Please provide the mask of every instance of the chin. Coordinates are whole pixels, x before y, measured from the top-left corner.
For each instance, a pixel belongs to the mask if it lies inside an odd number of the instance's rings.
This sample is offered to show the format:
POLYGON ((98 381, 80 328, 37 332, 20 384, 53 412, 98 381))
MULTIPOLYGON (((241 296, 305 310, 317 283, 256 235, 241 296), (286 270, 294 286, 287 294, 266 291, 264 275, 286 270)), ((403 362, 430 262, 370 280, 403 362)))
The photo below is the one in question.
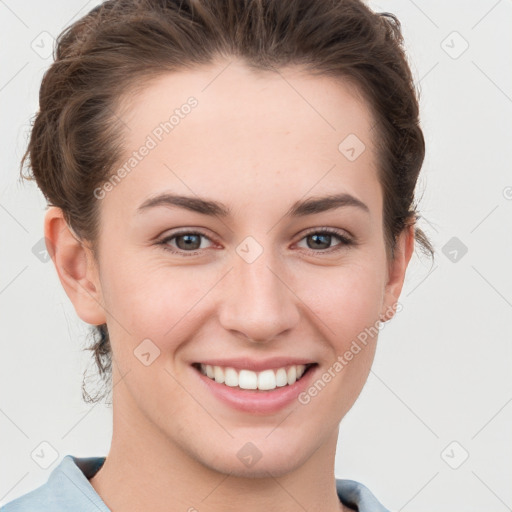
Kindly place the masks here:
POLYGON ((240 462, 236 456, 223 454, 221 457, 215 457, 211 464, 204 460, 199 461, 205 466, 212 470, 222 474, 228 474, 235 477, 242 478, 259 478, 280 477, 292 472, 301 466, 301 461, 295 460, 292 456, 288 457, 284 455, 276 456, 275 454, 264 456, 252 465, 246 465, 240 462))
POLYGON ((254 441, 248 441, 249 436, 244 436, 244 442, 239 439, 231 439, 222 443, 216 443, 212 450, 212 444, 205 446, 202 450, 195 445, 193 455, 197 462, 213 471, 243 478, 257 478, 280 477, 296 470, 315 452, 317 447, 312 443, 309 450, 306 440, 297 438, 295 443, 290 443, 290 437, 285 441, 286 436, 277 436, 272 440, 265 440, 263 435, 254 436, 254 441))

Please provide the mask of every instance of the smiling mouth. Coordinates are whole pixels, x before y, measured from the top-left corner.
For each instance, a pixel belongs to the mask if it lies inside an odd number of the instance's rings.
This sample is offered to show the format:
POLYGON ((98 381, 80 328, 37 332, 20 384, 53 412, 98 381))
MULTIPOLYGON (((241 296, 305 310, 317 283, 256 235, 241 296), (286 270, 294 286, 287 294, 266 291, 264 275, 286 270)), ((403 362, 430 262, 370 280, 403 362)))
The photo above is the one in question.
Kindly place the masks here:
POLYGON ((218 383, 226 386, 243 390, 252 390, 269 391, 279 388, 293 385, 297 381, 303 378, 306 373, 318 363, 303 364, 299 365, 290 365, 274 369, 268 369, 260 372, 244 369, 236 369, 232 367, 226 367, 194 363, 192 366, 203 375, 218 383))

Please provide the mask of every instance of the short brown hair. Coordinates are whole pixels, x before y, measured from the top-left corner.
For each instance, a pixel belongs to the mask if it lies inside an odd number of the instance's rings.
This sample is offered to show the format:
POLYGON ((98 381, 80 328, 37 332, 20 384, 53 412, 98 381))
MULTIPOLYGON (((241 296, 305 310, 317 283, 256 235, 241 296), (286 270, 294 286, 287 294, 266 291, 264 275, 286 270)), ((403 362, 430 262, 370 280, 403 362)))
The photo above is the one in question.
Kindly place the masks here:
MULTIPOLYGON (((122 135, 116 114, 121 98, 148 83, 150 78, 214 62, 215 57, 240 58, 252 69, 273 70, 287 66, 300 65, 312 73, 340 78, 355 85, 373 111, 378 143, 379 179, 382 187, 384 230, 388 255, 392 258, 397 236, 418 218, 414 193, 425 152, 424 136, 420 127, 417 95, 405 54, 399 20, 391 13, 374 13, 360 0, 109 0, 96 7, 61 33, 58 38, 53 62, 44 75, 40 89, 39 108, 32 125, 30 140, 20 166, 29 157, 32 174, 22 177, 35 180, 50 204, 61 208, 68 224, 80 239, 88 240, 95 249, 99 231, 99 208, 93 190, 108 178, 121 156, 122 135)), ((98 335, 92 347, 100 377, 111 382, 111 350, 107 327, 104 323, 92 331, 98 335)), ((423 230, 415 227, 415 237, 423 252, 434 256, 434 250, 423 230)), ((82 385, 84 400, 97 402, 105 393, 91 397, 82 385)))

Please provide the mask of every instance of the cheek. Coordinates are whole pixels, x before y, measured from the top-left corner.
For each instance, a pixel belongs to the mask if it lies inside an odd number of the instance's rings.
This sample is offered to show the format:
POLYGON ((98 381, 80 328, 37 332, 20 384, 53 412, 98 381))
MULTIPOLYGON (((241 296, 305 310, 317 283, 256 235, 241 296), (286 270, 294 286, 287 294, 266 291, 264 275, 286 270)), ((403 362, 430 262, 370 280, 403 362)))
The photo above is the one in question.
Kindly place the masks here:
POLYGON ((162 351, 170 349, 173 341, 187 335, 182 329, 196 325, 195 318, 200 311, 200 301, 215 284, 219 277, 206 268, 201 270, 197 265, 192 271, 190 267, 171 268, 167 265, 143 262, 135 258, 131 260, 126 258, 121 262, 111 262, 105 265, 106 282, 103 288, 105 304, 112 318, 110 323, 123 341, 130 337, 132 345, 136 346, 147 338, 154 341, 162 351))
POLYGON ((383 278, 378 269, 371 265, 358 264, 339 267, 316 278, 313 285, 303 291, 307 304, 313 312, 315 326, 321 330, 320 334, 327 348, 326 358, 323 362, 323 370, 318 378, 300 399, 300 403, 307 405, 312 403, 317 409, 318 416, 332 419, 331 427, 338 423, 352 406, 366 383, 374 357, 379 329, 379 315, 382 302, 382 288, 383 278), (322 396, 317 401, 316 396, 322 396))
POLYGON ((307 305, 322 322, 315 321, 317 325, 323 324, 325 337, 338 351, 342 350, 366 328, 376 324, 380 314, 383 296, 383 278, 378 269, 368 265, 358 264, 334 268, 309 280, 309 285, 302 284, 303 292, 299 294, 307 305))

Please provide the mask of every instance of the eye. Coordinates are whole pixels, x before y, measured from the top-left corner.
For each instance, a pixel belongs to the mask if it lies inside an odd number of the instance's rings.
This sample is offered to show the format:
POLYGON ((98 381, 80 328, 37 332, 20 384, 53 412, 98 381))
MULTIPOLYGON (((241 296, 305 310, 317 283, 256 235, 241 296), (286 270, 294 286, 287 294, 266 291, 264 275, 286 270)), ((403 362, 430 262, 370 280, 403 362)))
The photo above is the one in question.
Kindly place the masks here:
POLYGON ((205 248, 202 244, 202 238, 211 242, 211 241, 206 235, 200 232, 192 231, 183 231, 166 237, 157 243, 165 248, 173 253, 182 254, 186 252, 193 254, 197 253, 193 251, 198 251, 205 248))
MULTIPOLYGON (((299 241, 306 240, 307 245, 306 249, 315 253, 329 253, 341 250, 345 247, 356 244, 354 240, 348 237, 341 231, 330 228, 313 228, 299 241), (332 246, 333 237, 339 241, 336 245, 332 246)), ((206 248, 202 243, 203 239, 213 243, 211 239, 203 233, 198 231, 182 231, 168 236, 157 242, 157 245, 161 246, 166 250, 172 253, 187 256, 192 256, 197 254, 202 250, 206 248)))
POLYGON ((343 232, 330 228, 315 228, 308 232, 301 240, 306 240, 307 245, 307 249, 311 250, 314 252, 330 252, 340 250, 346 246, 355 245, 354 241, 348 237, 343 232), (339 243, 334 246, 331 246, 333 238, 338 239, 339 243))

